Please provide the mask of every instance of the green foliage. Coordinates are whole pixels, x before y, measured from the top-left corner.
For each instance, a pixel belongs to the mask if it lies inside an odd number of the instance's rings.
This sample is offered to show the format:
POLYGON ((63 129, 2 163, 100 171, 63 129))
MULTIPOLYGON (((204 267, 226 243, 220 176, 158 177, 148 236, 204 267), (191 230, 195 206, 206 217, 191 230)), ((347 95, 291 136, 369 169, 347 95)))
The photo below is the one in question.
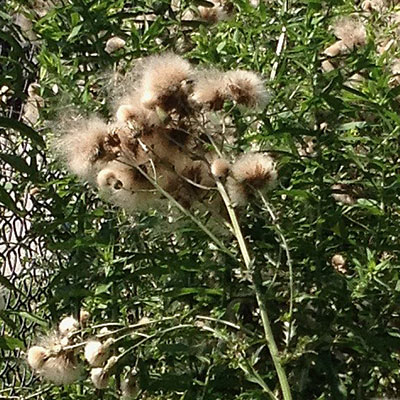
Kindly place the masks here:
MULTIPOLYGON (((0 78, 21 104, 27 97, 21 81, 38 81, 45 106, 40 109, 41 119, 34 128, 16 120, 15 115, 0 117, 0 131, 4 136, 11 132, 18 139, 11 148, 0 152, 0 160, 15 172, 12 183, 0 188, 0 202, 4 213, 27 214, 17 200, 33 185, 41 191, 32 200, 30 237, 42 237, 48 258, 34 260, 34 267, 50 274, 45 301, 30 305, 27 287, 2 277, 0 281, 14 297, 26 296, 25 309, 0 311, 6 328, 0 342, 9 362, 15 349, 29 346, 46 326, 54 326, 64 314, 78 314, 82 307, 91 313, 88 335, 97 333, 90 326, 103 323, 136 324, 143 316, 160 322, 146 325, 120 341, 115 351, 132 348, 117 367, 117 376, 123 377, 127 366, 137 369, 136 377, 143 399, 268 399, 261 381, 274 391, 280 388, 264 336, 253 286, 241 272, 240 249, 229 231, 206 211, 197 211, 196 217, 209 226, 236 257, 221 253, 201 229, 177 211, 173 219, 154 209, 131 217, 99 200, 94 192, 63 172, 47 148, 45 163, 39 153, 57 131, 57 126, 44 130, 42 122, 67 112, 69 106, 111 117, 104 100, 110 85, 109 71, 128 71, 135 59, 167 49, 181 53, 191 62, 223 69, 243 68, 258 71, 266 78, 272 102, 263 113, 251 115, 235 110, 233 120, 239 135, 234 150, 240 153, 254 145, 271 152, 279 163, 279 183, 266 199, 277 217, 276 223, 261 200, 238 212, 240 223, 260 274, 260 281, 276 341, 295 399, 336 399, 398 396, 400 331, 399 319, 399 166, 399 87, 389 87, 390 56, 376 56, 374 20, 370 19, 368 44, 342 57, 343 66, 325 74, 321 70, 322 51, 335 40, 328 27, 338 15, 347 15, 355 8, 351 1, 290 2, 287 9, 278 2, 262 3, 254 9, 247 0, 235 0, 233 19, 214 25, 182 21, 183 9, 195 7, 189 2, 182 2, 182 11, 172 9, 169 1, 75 0, 60 2, 40 18, 28 4, 8 3, 7 12, 18 10, 34 21, 33 30, 38 37, 34 61, 29 61, 22 46, 23 36, 10 18, 0 12, 4 27, 0 36, 8 51, 0 78), (353 204, 341 204, 332 198, 332 186, 338 183, 354 187, 358 198, 353 204), (105 50, 105 42, 114 35, 124 39, 127 46, 109 55, 105 50), (346 258, 346 273, 337 272, 330 263, 336 253, 346 258), (19 327, 32 322, 35 328, 30 337, 19 337, 19 327), (350 86, 347 79, 358 72, 365 78, 358 86, 350 86), (29 141, 29 155, 19 155, 16 145, 29 141), (302 151, 310 137, 314 143, 314 153, 303 155, 302 151), (275 53, 284 26, 284 47, 280 55, 275 53), (289 249, 294 271, 291 278, 285 246, 289 249)), ((120 399, 119 378, 100 395, 86 378, 80 383, 57 388, 35 380, 28 389, 14 382, 16 395, 26 395, 46 390, 46 396, 56 399, 120 399)))

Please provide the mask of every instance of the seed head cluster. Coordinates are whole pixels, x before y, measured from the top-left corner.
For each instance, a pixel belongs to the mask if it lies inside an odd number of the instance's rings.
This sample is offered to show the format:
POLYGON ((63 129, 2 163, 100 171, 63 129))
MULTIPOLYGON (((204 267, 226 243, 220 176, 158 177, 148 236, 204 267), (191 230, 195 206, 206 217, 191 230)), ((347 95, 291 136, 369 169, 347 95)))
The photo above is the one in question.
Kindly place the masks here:
MULTIPOLYGON (((110 377, 116 372, 115 367, 119 360, 118 356, 112 355, 112 347, 117 340, 118 330, 114 332, 104 328, 100 329, 97 335, 86 337, 88 333, 90 314, 86 311, 80 311, 80 322, 71 316, 66 317, 61 320, 57 329, 40 338, 37 343, 28 349, 26 361, 35 374, 48 381, 58 385, 72 384, 82 379, 87 375, 96 389, 104 389, 108 387, 110 377), (89 374, 84 374, 85 364, 89 369, 89 374)), ((126 398, 138 391, 135 378, 131 370, 127 377, 125 386, 121 385, 121 389, 126 398)))
POLYGON ((78 321, 71 317, 66 317, 60 322, 58 330, 42 337, 38 344, 28 349, 27 356, 27 362, 34 372, 45 379, 56 384, 69 384, 77 381, 80 377, 82 371, 75 354, 73 350, 67 349, 72 342, 70 335, 80 327, 78 321))
POLYGON ((228 104, 240 106, 244 109, 262 109, 267 104, 268 96, 263 80, 257 73, 245 70, 223 71, 196 68, 180 56, 169 52, 159 55, 154 55, 140 60, 129 76, 118 85, 114 118, 108 123, 98 117, 72 119, 62 136, 56 140, 56 150, 71 172, 98 188, 104 198, 130 211, 156 205, 162 197, 159 193, 165 191, 185 207, 190 208, 197 202, 208 200, 215 186, 215 178, 226 179, 235 204, 244 204, 250 197, 251 190, 269 186, 276 180, 277 175, 274 162, 268 154, 254 153, 243 156, 232 162, 232 156, 226 146, 227 138, 210 121, 210 115, 220 112, 228 104), (243 192, 242 200, 237 202, 234 193, 243 192), (217 149, 224 152, 224 158, 216 154, 217 149))

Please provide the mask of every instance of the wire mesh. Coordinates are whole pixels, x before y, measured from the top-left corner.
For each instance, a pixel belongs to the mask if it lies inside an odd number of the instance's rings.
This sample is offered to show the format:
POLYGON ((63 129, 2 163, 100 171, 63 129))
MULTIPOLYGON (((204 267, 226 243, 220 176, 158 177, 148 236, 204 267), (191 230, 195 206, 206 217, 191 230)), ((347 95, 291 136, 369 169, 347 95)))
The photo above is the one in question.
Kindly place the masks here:
MULTIPOLYGON (((0 295, 0 338, 18 338, 24 345, 13 346, 3 340, 3 347, 0 351, 0 398, 21 398, 15 396, 24 388, 28 389, 34 378, 26 366, 24 353, 21 348, 28 346, 38 326, 34 321, 36 312, 45 301, 47 286, 50 280, 50 271, 40 267, 39 260, 48 259, 51 255, 45 245, 44 238, 36 234, 32 234, 32 218, 36 214, 45 212, 43 205, 36 201, 34 191, 28 179, 3 160, 15 157, 25 160, 29 166, 33 160, 43 168, 47 165, 46 154, 21 137, 19 132, 0 125, 0 184, 3 194, 3 200, 9 196, 10 201, 4 207, 4 200, 0 204, 0 273, 2 277, 0 295)), ((24 40, 17 28, 12 22, 4 23, 0 31, 5 35, 0 36, 0 59, 4 60, 2 74, 3 78, 12 77, 14 63, 18 63, 18 70, 21 81, 15 82, 5 79, 5 83, 1 82, 0 111, 4 120, 22 121, 27 94, 28 87, 34 81, 35 45, 24 40), (21 52, 16 58, 16 48, 21 52)))

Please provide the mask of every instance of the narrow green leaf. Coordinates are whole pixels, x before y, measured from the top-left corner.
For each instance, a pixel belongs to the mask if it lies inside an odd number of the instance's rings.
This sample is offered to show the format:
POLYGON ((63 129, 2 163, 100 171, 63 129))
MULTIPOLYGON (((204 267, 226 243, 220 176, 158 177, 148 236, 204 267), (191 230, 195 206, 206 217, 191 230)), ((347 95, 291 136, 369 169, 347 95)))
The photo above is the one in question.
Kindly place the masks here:
POLYGON ((19 339, 7 336, 0 336, 0 348, 3 349, 7 350, 24 349, 25 347, 24 343, 19 339))
POLYGON ((14 120, 10 118, 2 117, 0 117, 0 127, 9 128, 15 130, 19 132, 24 136, 28 138, 34 142, 41 147, 45 147, 45 143, 43 139, 37 132, 27 125, 19 121, 14 120))
POLYGON ((0 159, 9 164, 15 169, 20 172, 25 173, 29 175, 31 175, 33 171, 32 167, 30 167, 22 157, 15 155, 0 153, 0 159))
POLYGON ((0 275, 0 284, 11 291, 14 291, 19 293, 22 294, 22 292, 13 285, 7 278, 2 275, 0 275))

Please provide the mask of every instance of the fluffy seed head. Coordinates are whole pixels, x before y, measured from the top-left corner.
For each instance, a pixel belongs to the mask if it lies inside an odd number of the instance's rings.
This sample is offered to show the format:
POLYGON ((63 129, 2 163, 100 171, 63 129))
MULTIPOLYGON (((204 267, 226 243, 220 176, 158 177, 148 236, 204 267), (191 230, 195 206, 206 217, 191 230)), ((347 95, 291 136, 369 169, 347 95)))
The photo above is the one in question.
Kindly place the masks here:
POLYGON ((172 53, 167 53, 160 55, 152 56, 147 59, 143 66, 144 71, 142 77, 141 88, 142 96, 141 100, 143 105, 148 108, 152 108, 156 106, 163 108, 170 109, 175 107, 174 100, 170 97, 180 93, 182 87, 182 83, 190 77, 191 71, 190 65, 187 61, 172 53))
POLYGON ((346 265, 346 261, 344 257, 340 254, 336 254, 332 257, 331 262, 332 266, 337 272, 341 273, 345 273, 347 272, 346 265))
POLYGON ((159 126, 161 123, 160 119, 156 112, 145 107, 140 100, 140 96, 137 92, 130 96, 124 97, 119 103, 120 105, 117 110, 116 114, 116 118, 118 122, 122 122, 131 121, 137 128, 142 129, 151 129, 152 127, 159 126))
POLYGON ((45 361, 49 354, 48 349, 47 351, 44 347, 38 346, 34 346, 30 348, 29 348, 27 356, 27 361, 30 367, 34 370, 39 370, 43 365, 45 361))
POLYGON ((198 9, 201 19, 210 23, 216 23, 220 21, 224 21, 228 20, 229 17, 227 13, 222 6, 216 5, 212 6, 214 7, 209 7, 199 6, 198 9))
POLYGON ((119 150, 118 145, 118 140, 110 135, 107 124, 98 118, 95 117, 87 119, 82 119, 78 121, 70 121, 70 126, 66 128, 66 133, 59 138, 55 144, 56 150, 69 168, 71 172, 88 181, 92 181, 98 170, 102 168, 108 161, 115 159, 119 150))
POLYGON ((80 379, 81 373, 81 369, 73 355, 69 353, 61 353, 55 357, 51 357, 46 360, 38 372, 42 377, 58 385, 63 384, 70 384, 80 379))
POLYGON ((101 368, 93 368, 91 371, 91 378, 92 382, 97 389, 106 389, 108 385, 109 378, 109 374, 101 368))
POLYGON ((205 71, 198 75, 194 83, 192 99, 196 102, 200 104, 208 107, 213 110, 218 110, 222 109, 225 100, 227 99, 228 95, 226 88, 226 82, 224 78, 224 74, 220 72, 216 71, 205 71))
POLYGON ((110 54, 124 47, 126 43, 125 40, 122 39, 118 37, 111 37, 106 43, 105 51, 110 54))
POLYGON ((365 27, 361 21, 357 18, 353 16, 348 17, 344 17, 340 19, 334 24, 333 29, 335 36, 343 41, 343 43, 347 48, 351 50, 357 46, 362 46, 366 44, 366 31, 365 27))
POLYGON ((249 107, 264 107, 268 101, 268 95, 262 80, 257 74, 251 71, 239 70, 234 71, 230 71, 225 74, 226 89, 230 98, 240 104, 249 107))
POLYGON ((86 326, 87 323, 90 317, 90 313, 89 312, 85 310, 81 310, 80 313, 79 321, 82 326, 86 326))
POLYGON ((107 347, 100 342, 96 340, 92 340, 87 343, 84 350, 84 354, 86 359, 91 366, 95 367, 99 367, 104 364, 108 357, 108 351, 107 347))
POLYGON ((147 189, 151 187, 151 186, 141 175, 138 171, 118 161, 110 162, 107 168, 100 171, 97 177, 97 183, 100 189, 116 191, 123 190, 133 192, 147 189))
POLYGON ((222 178, 226 176, 228 173, 230 169, 230 164, 227 160, 220 158, 214 160, 211 164, 211 172, 214 176, 218 178, 222 178))
MULTIPOLYGON (((123 208, 129 212, 149 206, 154 201, 156 196, 154 193, 153 187, 138 171, 119 162, 116 161, 108 164, 110 165, 98 174, 97 181, 98 186, 104 196, 111 202, 123 208)), ((142 169, 146 168, 146 166, 142 165, 142 169)))
POLYGON ((238 182, 252 187, 256 189, 260 189, 268 185, 269 186, 275 182, 277 178, 277 173, 275 167, 275 163, 269 155, 262 153, 247 153, 240 157, 233 165, 231 169, 232 177, 238 182))
POLYGON ((366 11, 370 12, 375 10, 376 11, 381 12, 385 10, 386 7, 387 9, 386 1, 384 0, 366 0, 362 2, 361 7, 364 11, 366 11))
POLYGON ((136 378, 132 375, 130 375, 130 376, 122 381, 121 384, 122 400, 127 400, 136 397, 139 391, 139 388, 137 384, 136 378))
POLYGON ((74 331, 79 329, 79 323, 76 319, 71 316, 63 318, 59 324, 59 331, 62 336, 65 336, 74 331))

